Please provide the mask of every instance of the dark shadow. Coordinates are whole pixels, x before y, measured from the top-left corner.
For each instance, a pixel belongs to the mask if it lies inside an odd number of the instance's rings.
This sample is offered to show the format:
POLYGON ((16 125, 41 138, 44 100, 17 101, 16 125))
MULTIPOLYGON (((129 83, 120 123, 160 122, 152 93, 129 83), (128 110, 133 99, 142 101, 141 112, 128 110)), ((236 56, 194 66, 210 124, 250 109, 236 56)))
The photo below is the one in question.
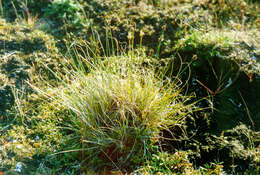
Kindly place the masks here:
POLYGON ((26 54, 29 54, 35 51, 39 50, 43 51, 43 52, 47 50, 44 44, 44 42, 41 38, 37 38, 32 40, 28 39, 25 39, 21 41, 14 40, 12 41, 8 41, 0 40, 0 53, 4 53, 12 51, 21 51, 26 54))
POLYGON ((6 110, 10 109, 14 104, 14 98, 11 87, 7 85, 8 86, 1 87, 0 90, 0 116, 4 116, 5 118, 5 114, 6 110))
POLYGON ((29 15, 32 17, 36 15, 38 16, 38 18, 42 17, 44 13, 46 7, 50 4, 51 0, 27 0, 27 10, 26 7, 23 3, 23 1, 17 0, 3 0, 2 3, 3 14, 0 15, 3 18, 7 21, 9 22, 13 22, 17 19, 17 15, 20 17, 27 18, 29 11, 29 15), (27 11, 28 8, 28 13, 27 11))
POLYGON ((0 88, 0 116, 5 114, 14 104, 14 94, 13 89, 18 89, 22 91, 23 93, 27 93, 31 91, 31 90, 30 86, 25 82, 30 79, 29 78, 29 72, 27 71, 30 67, 24 64, 15 58, 13 57, 1 64, 0 69, 1 73, 7 75, 10 84, 0 88))

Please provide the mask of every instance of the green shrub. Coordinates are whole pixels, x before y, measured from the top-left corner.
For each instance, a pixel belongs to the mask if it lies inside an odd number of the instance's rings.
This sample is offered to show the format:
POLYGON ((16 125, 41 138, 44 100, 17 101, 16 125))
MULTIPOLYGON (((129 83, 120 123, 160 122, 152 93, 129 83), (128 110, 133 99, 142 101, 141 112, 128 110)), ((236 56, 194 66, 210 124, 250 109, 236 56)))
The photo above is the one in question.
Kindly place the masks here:
POLYGON ((215 30, 207 32, 196 31, 182 39, 178 40, 175 49, 181 56, 184 62, 192 62, 191 66, 201 72, 205 72, 208 74, 213 73, 216 79, 220 81, 221 86, 227 86, 229 78, 234 79, 237 75, 239 71, 244 72, 247 74, 254 74, 259 75, 259 58, 260 44, 257 39, 259 37, 252 39, 254 35, 258 35, 258 32, 253 30, 247 32, 233 31, 228 31, 215 30))
POLYGON ((68 23, 70 28, 78 28, 82 27, 84 19, 83 12, 83 8, 77 1, 71 0, 54 0, 48 7, 45 11, 45 15, 55 20, 60 24, 66 24, 68 23))

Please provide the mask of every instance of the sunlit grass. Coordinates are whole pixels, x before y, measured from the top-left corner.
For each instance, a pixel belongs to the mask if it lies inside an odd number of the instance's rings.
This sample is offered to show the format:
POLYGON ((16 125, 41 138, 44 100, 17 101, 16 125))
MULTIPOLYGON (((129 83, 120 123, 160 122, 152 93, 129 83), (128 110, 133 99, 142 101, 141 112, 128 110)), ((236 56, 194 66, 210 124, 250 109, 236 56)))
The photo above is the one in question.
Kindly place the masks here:
POLYGON ((86 74, 83 70, 77 69, 74 71, 70 69, 69 79, 64 78, 67 76, 58 77, 63 82, 58 92, 55 91, 54 98, 61 100, 61 104, 72 111, 70 118, 72 122, 71 128, 75 133, 74 147, 76 150, 71 149, 72 152, 80 150, 81 159, 86 162, 89 166, 100 167, 107 167, 120 169, 142 164, 147 159, 151 156, 152 148, 160 139, 162 130, 166 130, 170 131, 170 128, 177 126, 182 127, 182 123, 187 115, 197 108, 193 104, 185 105, 184 103, 189 100, 189 97, 185 97, 180 94, 181 90, 177 85, 162 79, 154 73, 153 68, 147 70, 141 67, 143 56, 134 55, 109 57, 95 65, 91 65, 90 73, 86 74))

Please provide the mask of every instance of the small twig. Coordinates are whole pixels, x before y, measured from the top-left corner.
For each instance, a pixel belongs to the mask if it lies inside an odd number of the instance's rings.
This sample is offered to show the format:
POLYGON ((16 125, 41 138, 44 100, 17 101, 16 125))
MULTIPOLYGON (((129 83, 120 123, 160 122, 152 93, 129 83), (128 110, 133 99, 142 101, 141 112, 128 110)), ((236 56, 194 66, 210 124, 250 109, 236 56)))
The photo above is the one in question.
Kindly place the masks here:
POLYGON ((30 22, 31 18, 30 13, 28 8, 26 8, 27 18, 27 23, 30 24, 31 20, 30 22))
POLYGON ((201 82, 200 81, 196 79, 197 82, 202 86, 209 92, 213 95, 215 96, 216 94, 217 93, 211 90, 201 82))
POLYGON ((252 125, 252 129, 255 130, 255 126, 253 125, 255 125, 253 120, 250 114, 250 112, 244 99, 240 91, 238 91, 240 95, 246 109, 248 117, 251 122, 252 125))
POLYGON ((16 53, 18 52, 16 51, 9 53, 3 56, 2 58, 3 60, 15 54, 16 53))

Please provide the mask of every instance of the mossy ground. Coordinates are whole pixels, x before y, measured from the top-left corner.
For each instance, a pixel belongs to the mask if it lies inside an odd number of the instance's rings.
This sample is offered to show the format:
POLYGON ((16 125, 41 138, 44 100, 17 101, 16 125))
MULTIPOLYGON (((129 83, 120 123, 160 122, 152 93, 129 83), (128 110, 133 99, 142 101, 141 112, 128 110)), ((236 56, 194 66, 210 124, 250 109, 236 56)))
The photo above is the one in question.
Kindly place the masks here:
MULTIPOLYGON (((258 174, 260 166, 260 51, 260 5, 257 1, 243 0, 200 0, 194 1, 168 0, 138 0, 134 1, 118 0, 102 0, 78 1, 70 0, 38 1, 34 0, 22 1, 15 0, 11 1, 0 0, 0 172, 27 174, 90 174, 100 173, 109 174, 122 174, 126 172, 136 174, 258 174), (128 125, 125 120, 112 121, 113 127, 106 125, 102 136, 88 129, 97 125, 84 126, 83 118, 75 120, 75 116, 82 117, 83 113, 77 113, 77 109, 82 109, 83 102, 88 103, 99 117, 103 115, 135 117, 149 109, 152 116, 159 116, 158 123, 168 120, 151 108, 154 104, 157 109, 165 109, 173 104, 189 107, 189 112, 178 111, 171 116, 185 116, 180 119, 175 118, 175 124, 160 127, 138 120, 128 125), (91 90, 82 91, 71 85, 88 87, 92 75, 99 69, 110 74, 118 76, 116 80, 110 77, 112 83, 118 83, 127 79, 134 71, 153 72, 153 81, 149 82, 149 78, 143 78, 139 73, 136 84, 130 81, 129 88, 118 90, 119 95, 113 91, 112 96, 115 100, 111 102, 111 111, 106 112, 102 111, 105 104, 94 95, 87 95, 91 90), (99 142, 98 155, 91 151, 82 151, 84 144, 93 133, 100 138, 108 139, 106 144, 99 142), (163 101, 156 105, 156 101, 162 95, 175 92, 171 83, 175 84, 179 95, 178 100, 171 97, 173 103, 163 101), (132 145, 125 137, 130 135, 143 144, 132 145), (94 104, 84 99, 84 96, 94 98, 101 107, 95 108, 94 104), (144 104, 137 97, 144 97, 148 94, 151 99, 144 104), (113 132, 121 135, 121 142, 114 137, 113 132), (130 85, 140 93, 135 97, 130 85), (72 97, 82 98, 82 103, 74 101, 72 97), (144 127, 150 128, 149 132, 141 132, 144 127), (165 87, 171 87, 171 90, 163 91, 165 87), (149 94, 144 87, 150 87, 149 94), (132 128, 138 134, 133 136, 132 128), (122 143, 122 148, 114 143, 122 143), (157 94, 153 99, 151 94, 157 94), (106 132, 109 127, 111 133, 106 132), (126 163, 122 158, 130 161, 126 163), (93 166, 93 162, 99 166, 93 166), (69 104, 66 100, 71 100, 69 104)), ((116 89, 119 85, 115 87, 106 82, 100 82, 105 84, 101 87, 93 85, 104 94, 109 94, 109 88, 116 89)), ((93 78, 96 83, 100 80, 98 76, 93 78)), ((96 146, 93 139, 92 147, 96 146)))

